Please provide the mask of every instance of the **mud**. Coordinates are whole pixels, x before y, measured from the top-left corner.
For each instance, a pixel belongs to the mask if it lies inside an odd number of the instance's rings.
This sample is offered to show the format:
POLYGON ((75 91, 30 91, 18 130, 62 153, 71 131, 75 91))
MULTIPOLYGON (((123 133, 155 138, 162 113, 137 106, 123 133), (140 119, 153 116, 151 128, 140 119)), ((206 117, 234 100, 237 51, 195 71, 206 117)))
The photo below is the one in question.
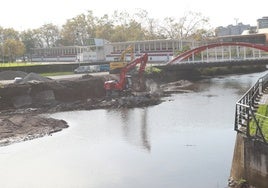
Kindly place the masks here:
POLYGON ((106 98, 104 89, 103 87, 104 81, 112 78, 102 77, 84 76, 78 79, 50 80, 43 81, 37 80, 31 80, 17 84, 2 85, 0 89, 0 146, 4 146, 18 142, 32 139, 52 134, 68 127, 67 123, 63 120, 52 119, 43 114, 48 114, 65 111, 84 110, 116 108, 126 108, 141 107, 160 104, 163 100, 163 96, 175 92, 190 91, 192 83, 187 81, 181 81, 160 86, 160 85, 151 80, 147 80, 147 89, 143 92, 132 92, 135 95, 110 98, 106 98))
POLYGON ((14 143, 22 141, 30 140, 35 138, 40 137, 47 135, 51 135, 51 134, 62 130, 63 129, 68 127, 67 123, 66 122, 62 120, 58 120, 50 118, 40 115, 33 115, 29 113, 30 114, 23 114, 9 115, 1 116, 0 119, 0 146, 5 146, 14 143))

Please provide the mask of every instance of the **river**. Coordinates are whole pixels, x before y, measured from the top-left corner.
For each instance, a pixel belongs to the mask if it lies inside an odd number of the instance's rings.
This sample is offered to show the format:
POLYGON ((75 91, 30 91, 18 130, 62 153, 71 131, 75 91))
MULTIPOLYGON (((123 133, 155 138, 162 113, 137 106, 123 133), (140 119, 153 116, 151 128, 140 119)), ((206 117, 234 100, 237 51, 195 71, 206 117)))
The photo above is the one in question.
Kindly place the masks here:
POLYGON ((265 72, 251 74, 220 77, 197 82, 197 91, 190 93, 173 94, 161 104, 144 108, 63 112, 49 115, 55 118, 63 119, 69 123, 69 128, 53 135, 0 148, 0 187, 11 188, 35 188, 39 187, 68 188, 184 188, 211 188, 226 188, 230 172, 236 133, 233 129, 235 103, 247 89, 253 85, 265 72))

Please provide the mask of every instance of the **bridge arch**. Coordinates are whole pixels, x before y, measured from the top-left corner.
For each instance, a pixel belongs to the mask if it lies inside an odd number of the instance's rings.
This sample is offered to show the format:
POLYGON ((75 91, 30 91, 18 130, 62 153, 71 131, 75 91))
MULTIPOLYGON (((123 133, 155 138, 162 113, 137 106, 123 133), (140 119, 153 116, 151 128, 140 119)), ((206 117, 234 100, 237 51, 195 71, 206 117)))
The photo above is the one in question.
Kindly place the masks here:
POLYGON ((235 46, 248 47, 257 49, 262 50, 268 52, 268 46, 263 45, 259 44, 248 43, 242 42, 225 42, 221 43, 215 43, 202 46, 187 51, 182 53, 166 64, 168 65, 178 63, 188 58, 194 54, 196 54, 206 50, 209 49, 222 46, 235 46))

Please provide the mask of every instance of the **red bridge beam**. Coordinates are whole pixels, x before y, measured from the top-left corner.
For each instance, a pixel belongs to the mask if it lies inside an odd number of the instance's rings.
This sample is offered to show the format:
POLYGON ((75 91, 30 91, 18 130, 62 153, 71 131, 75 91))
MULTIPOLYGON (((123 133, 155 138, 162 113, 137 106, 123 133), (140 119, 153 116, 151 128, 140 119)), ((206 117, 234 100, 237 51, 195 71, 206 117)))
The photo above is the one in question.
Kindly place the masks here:
POLYGON ((196 54, 206 50, 207 49, 209 49, 221 46, 237 46, 248 47, 257 49, 262 50, 268 52, 268 46, 263 45, 259 44, 248 43, 242 42, 226 42, 222 43, 215 43, 198 47, 188 51, 182 53, 169 62, 168 61, 167 65, 174 64, 176 62, 180 62, 188 58, 194 54, 196 54))

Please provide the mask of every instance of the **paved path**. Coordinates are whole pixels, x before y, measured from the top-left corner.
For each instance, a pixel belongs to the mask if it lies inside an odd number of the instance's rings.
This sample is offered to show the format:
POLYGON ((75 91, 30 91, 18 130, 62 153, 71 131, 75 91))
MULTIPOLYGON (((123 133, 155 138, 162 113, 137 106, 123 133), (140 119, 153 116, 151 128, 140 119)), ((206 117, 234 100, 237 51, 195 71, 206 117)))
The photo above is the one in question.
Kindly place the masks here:
POLYGON ((259 104, 268 104, 268 89, 267 87, 264 91, 262 96, 261 97, 259 104))

